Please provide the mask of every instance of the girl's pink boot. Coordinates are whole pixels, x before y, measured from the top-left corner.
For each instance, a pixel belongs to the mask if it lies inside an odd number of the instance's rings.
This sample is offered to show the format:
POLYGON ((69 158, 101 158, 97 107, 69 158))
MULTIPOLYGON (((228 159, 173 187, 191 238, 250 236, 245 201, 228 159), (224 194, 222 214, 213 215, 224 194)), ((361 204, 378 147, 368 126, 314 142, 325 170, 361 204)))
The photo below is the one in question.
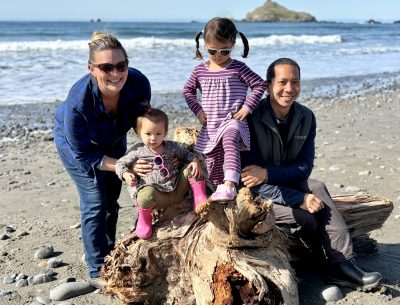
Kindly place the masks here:
POLYGON ((150 208, 142 208, 138 207, 138 221, 136 227, 136 235, 141 239, 149 239, 152 234, 152 207, 150 208))
POLYGON ((199 181, 194 178, 188 178, 193 193, 194 201, 194 209, 196 210, 198 206, 202 205, 202 204, 206 203, 207 199, 206 188, 205 180, 199 180, 199 181))

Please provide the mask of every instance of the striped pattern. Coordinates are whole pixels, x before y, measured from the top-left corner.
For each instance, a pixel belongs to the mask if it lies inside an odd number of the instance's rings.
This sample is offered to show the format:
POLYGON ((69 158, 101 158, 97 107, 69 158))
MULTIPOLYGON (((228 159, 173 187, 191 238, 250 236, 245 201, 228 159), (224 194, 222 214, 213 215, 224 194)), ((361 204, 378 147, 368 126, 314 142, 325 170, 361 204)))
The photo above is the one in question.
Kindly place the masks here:
POLYGON ((239 130, 241 139, 241 149, 250 150, 250 139, 248 126, 246 120, 242 121, 232 120, 232 114, 242 107, 246 108, 251 112, 255 109, 263 95, 266 88, 266 82, 242 62, 233 59, 229 66, 224 69, 216 71, 209 70, 205 63, 198 65, 194 70, 185 85, 183 90, 187 104, 193 113, 198 116, 203 110, 207 117, 207 126, 203 126, 200 132, 195 148, 196 151, 206 154, 212 151, 221 140, 221 136, 229 129, 233 128, 239 130), (197 97, 197 89, 199 89, 201 94, 201 103, 197 97), (249 87, 252 93, 247 97, 249 87))

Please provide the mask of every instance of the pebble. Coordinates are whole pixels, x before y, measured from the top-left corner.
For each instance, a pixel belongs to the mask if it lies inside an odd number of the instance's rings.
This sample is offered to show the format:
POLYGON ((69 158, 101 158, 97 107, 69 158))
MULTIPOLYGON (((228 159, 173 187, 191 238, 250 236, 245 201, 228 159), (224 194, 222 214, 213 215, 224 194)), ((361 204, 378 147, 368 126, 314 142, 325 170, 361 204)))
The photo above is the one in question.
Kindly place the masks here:
POLYGON ((399 195, 396 199, 399 203, 400 201, 400 197, 399 195))
POLYGON ((344 185, 339 183, 335 183, 333 186, 336 188, 340 188, 344 187, 344 185))
POLYGON ((29 233, 27 231, 23 230, 21 231, 20 231, 16 233, 16 237, 20 237, 29 235, 29 233))
POLYGON ((2 297, 12 294, 12 291, 6 290, 1 290, 0 288, 0 297, 2 297))
POLYGON ((341 170, 341 167, 338 165, 333 165, 329 167, 329 170, 333 171, 337 171, 341 170))
POLYGON ((45 305, 43 303, 39 302, 36 300, 33 301, 33 302, 28 305, 45 305))
POLYGON ((50 304, 53 301, 49 298, 44 296, 38 296, 37 295, 36 300, 39 302, 46 305, 50 304))
POLYGON ((59 305, 75 305, 73 303, 67 302, 63 302, 61 303, 57 304, 59 305))
POLYGON ((374 179, 379 179, 377 180, 383 179, 383 177, 378 175, 374 177, 376 178, 374 179))
POLYGON ((73 229, 77 229, 81 227, 81 223, 79 223, 81 222, 77 223, 73 225, 72 225, 68 228, 73 229))
POLYGON ((351 193, 355 193, 360 191, 361 189, 359 187, 355 186, 349 186, 347 187, 346 187, 345 191, 351 193))
POLYGON ((395 219, 399 219, 400 217, 399 213, 398 215, 395 215, 394 217, 395 219))
POLYGON ((25 274, 21 273, 20 273, 16 276, 15 280, 18 281, 22 279, 26 279, 27 277, 25 274))
POLYGON ((40 267, 44 267, 43 268, 47 267, 48 264, 46 260, 44 260, 40 261, 37 265, 40 267))
POLYGON ((321 292, 321 293, 320 297, 327 302, 336 301, 343 298, 343 295, 341 291, 338 287, 334 285, 332 285, 325 287, 321 292))
POLYGON ((3 284, 11 284, 15 282, 15 280, 10 276, 8 275, 4 277, 3 280, 3 284))
POLYGON ((1 252, 0 250, 0 256, 7 256, 8 254, 8 252, 2 250, 1 252))
POLYGON ((59 281, 58 283, 61 284, 71 282, 76 282, 76 278, 72 277, 68 277, 60 280, 59 281))
POLYGON ((31 282, 29 282, 29 278, 28 277, 28 282, 33 285, 36 285, 52 281, 54 280, 53 275, 47 274, 39 274, 34 276, 33 275, 31 282))
POLYGON ((9 236, 5 234, 1 234, 0 236, 0 240, 5 240, 9 239, 9 236))
POLYGON ((56 301, 61 301, 65 300, 81 295, 93 292, 96 289, 88 283, 86 282, 69 282, 71 283, 66 283, 59 285, 55 287, 50 290, 50 299, 56 301))
POLYGON ((28 286, 29 284, 27 279, 19 279, 21 280, 17 280, 16 284, 16 288, 17 287, 19 288, 28 286))
POLYGON ((15 232, 15 229, 11 226, 6 226, 5 229, 6 234, 7 233, 11 233, 15 232))
POLYGON ((362 171, 357 174, 360 176, 366 176, 371 174, 371 171, 367 170, 363 171, 362 171))
POLYGON ((53 246, 49 245, 48 246, 44 246, 35 252, 34 257, 36 259, 43 259, 51 257, 51 256, 54 252, 53 246))
POLYGON ((56 268, 62 266, 63 262, 61 259, 57 258, 50 258, 47 263, 47 266, 51 268, 56 268))

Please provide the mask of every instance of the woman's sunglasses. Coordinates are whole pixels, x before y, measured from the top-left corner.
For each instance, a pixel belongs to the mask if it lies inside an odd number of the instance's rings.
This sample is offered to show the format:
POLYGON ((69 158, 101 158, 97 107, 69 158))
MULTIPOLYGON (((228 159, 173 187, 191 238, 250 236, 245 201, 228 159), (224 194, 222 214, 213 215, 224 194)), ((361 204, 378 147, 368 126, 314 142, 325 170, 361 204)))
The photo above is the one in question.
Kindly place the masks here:
POLYGON ((232 48, 216 49, 211 48, 207 48, 208 55, 209 54, 213 56, 217 55, 218 53, 222 55, 223 56, 228 56, 231 52, 232 48))
POLYGON ((128 65, 128 61, 126 60, 120 62, 115 65, 109 63, 97 64, 91 63, 92 66, 98 68, 103 72, 109 74, 107 73, 111 73, 115 69, 119 72, 125 72, 127 69, 128 65))
POLYGON ((160 175, 164 178, 170 178, 170 173, 168 169, 165 166, 164 160, 161 155, 156 155, 153 160, 154 164, 158 166, 159 168, 160 175))

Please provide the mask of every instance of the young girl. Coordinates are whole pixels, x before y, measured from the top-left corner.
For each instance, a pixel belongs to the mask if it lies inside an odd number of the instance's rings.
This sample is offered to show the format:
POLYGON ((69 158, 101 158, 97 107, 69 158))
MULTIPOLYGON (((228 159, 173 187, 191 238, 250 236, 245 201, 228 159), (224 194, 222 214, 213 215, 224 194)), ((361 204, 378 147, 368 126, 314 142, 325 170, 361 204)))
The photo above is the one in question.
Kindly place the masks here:
POLYGON ((136 233, 139 238, 146 239, 152 235, 152 211, 153 207, 162 208, 173 204, 183 199, 189 188, 189 183, 192 188, 195 206, 195 208, 207 200, 205 182, 204 180, 199 180, 203 175, 199 161, 194 154, 184 149, 176 142, 164 140, 168 130, 168 117, 164 112, 158 109, 149 108, 144 116, 138 117, 135 131, 141 139, 143 145, 137 146, 133 148, 123 157, 116 162, 116 173, 121 180, 125 180, 128 185, 128 190, 133 200, 137 202, 138 208, 138 220, 136 228, 136 233), (143 159, 153 163, 153 169, 144 177, 137 178, 131 170, 132 166, 138 159, 143 159), (180 171, 172 166, 172 161, 175 156, 185 163, 189 163, 180 171))
POLYGON ((244 63, 229 57, 235 44, 237 33, 241 36, 244 46, 243 58, 247 57, 249 49, 248 42, 245 36, 237 30, 233 22, 226 18, 213 18, 206 25, 203 31, 196 34, 196 58, 203 59, 202 55, 199 49, 199 37, 204 34, 205 46, 209 56, 209 60, 197 66, 186 83, 183 90, 188 106, 197 117, 202 125, 201 131, 195 146, 195 150, 205 155, 205 160, 210 180, 217 188, 210 198, 215 201, 232 200, 236 197, 236 186, 239 182, 241 169, 240 164, 240 150, 250 150, 250 140, 249 131, 246 119, 247 115, 255 109, 263 95, 266 88, 266 84, 263 79, 251 70, 244 63), (198 88, 201 93, 201 104, 197 101, 196 92, 198 88), (247 91, 250 86, 251 93, 247 98, 247 91))

